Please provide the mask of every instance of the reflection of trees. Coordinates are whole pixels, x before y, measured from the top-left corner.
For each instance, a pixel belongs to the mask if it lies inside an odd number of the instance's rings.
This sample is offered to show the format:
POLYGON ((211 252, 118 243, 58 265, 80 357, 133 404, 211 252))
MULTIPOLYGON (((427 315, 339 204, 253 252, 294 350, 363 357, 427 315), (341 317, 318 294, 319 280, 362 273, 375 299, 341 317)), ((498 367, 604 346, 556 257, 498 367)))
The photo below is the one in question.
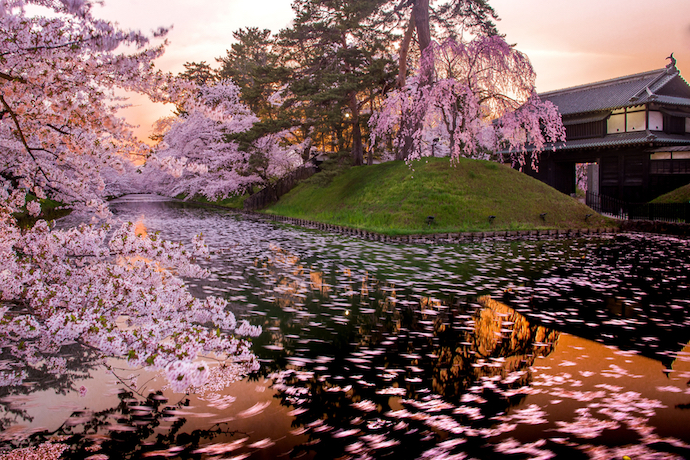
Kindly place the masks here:
MULTIPOLYGON (((328 274, 305 265, 298 257, 275 245, 270 245, 267 257, 255 260, 254 265, 258 270, 258 276, 253 280, 266 288, 252 293, 251 300, 262 303, 267 313, 264 319, 252 318, 252 322, 261 324, 263 330, 262 335, 254 339, 253 352, 258 352, 263 361, 260 373, 267 374, 275 370, 284 368, 294 356, 294 350, 303 346, 314 348, 325 342, 339 341, 353 332, 349 320, 330 324, 338 333, 325 329, 321 322, 315 323, 316 317, 320 322, 323 309, 321 304, 331 296, 342 294, 343 284, 349 286, 344 290, 350 294, 345 296, 348 301, 357 293, 353 292, 351 286, 355 284, 352 280, 345 283, 335 281, 336 272, 328 274), (341 283, 340 292, 334 287, 341 283)), ((347 316, 345 307, 340 306, 341 316, 347 316)), ((362 285, 362 292, 368 292, 367 287, 362 285)))
POLYGON ((295 424, 310 435, 311 441, 301 449, 315 452, 317 457, 330 458, 341 455, 370 456, 401 455, 406 458, 418 457, 451 433, 459 434, 471 430, 496 430, 494 416, 505 412, 523 398, 520 388, 530 383, 530 367, 538 356, 549 355, 559 334, 544 327, 532 325, 523 317, 504 305, 485 297, 479 303, 458 303, 450 307, 422 300, 423 308, 401 307, 391 311, 383 298, 373 313, 362 314, 353 306, 354 314, 348 326, 342 326, 331 346, 302 348, 299 360, 278 374, 275 386, 284 405, 294 406, 295 424))
MULTIPOLYGON (((31 417, 22 407, 23 398, 31 394, 48 390, 60 395, 78 391, 74 382, 90 378, 91 371, 101 366, 101 361, 95 352, 78 344, 74 344, 61 347, 60 358, 65 359, 65 366, 61 372, 49 372, 46 365, 28 367, 26 377, 21 385, 0 386, 0 432, 5 431, 20 420, 31 421, 31 417)), ((6 357, 0 354, 0 362, 5 361, 6 357)), ((7 360, 15 359, 12 357, 7 360)))
POLYGON ((464 321, 439 325, 436 332, 440 344, 437 349, 438 359, 434 369, 434 392, 443 395, 447 400, 457 401, 473 383, 485 379, 500 376, 502 380, 512 374, 513 378, 511 387, 520 387, 528 384, 530 380, 529 373, 520 371, 530 367, 538 356, 547 356, 553 350, 559 335, 556 331, 540 326, 530 324, 525 317, 503 304, 486 296, 478 299, 483 308, 476 308, 470 318, 464 321))
MULTIPOLYGON (((85 459, 97 453, 104 453, 113 459, 135 459, 149 457, 163 458, 168 457, 187 459, 200 459, 206 451, 201 445, 204 441, 232 438, 236 433, 228 430, 217 424, 203 430, 183 431, 187 419, 178 415, 189 403, 187 397, 173 406, 159 393, 151 393, 143 400, 136 398, 134 394, 129 392, 123 392, 118 395, 120 402, 116 407, 97 412, 75 412, 57 431, 35 433, 24 440, 0 445, 0 450, 12 449, 29 445, 37 445, 52 439, 58 439, 70 446, 63 456, 72 459, 85 459)), ((226 444, 215 447, 216 453, 223 453, 223 446, 227 447, 226 452, 240 448, 241 442, 230 445, 226 444)))

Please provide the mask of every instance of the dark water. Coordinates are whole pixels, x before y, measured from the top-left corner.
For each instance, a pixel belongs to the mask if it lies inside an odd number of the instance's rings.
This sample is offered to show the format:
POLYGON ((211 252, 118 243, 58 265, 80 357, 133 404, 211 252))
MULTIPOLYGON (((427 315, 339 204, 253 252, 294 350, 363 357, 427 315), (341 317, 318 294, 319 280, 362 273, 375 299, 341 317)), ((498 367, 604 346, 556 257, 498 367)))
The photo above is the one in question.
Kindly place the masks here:
POLYGON ((73 373, 59 385, 37 382, 1 397, 5 445, 37 445, 53 432, 66 436, 75 459, 101 453, 114 458, 605 458, 684 458, 690 456, 690 384, 689 243, 683 240, 634 235, 574 240, 534 241, 498 241, 446 246, 391 245, 280 225, 225 212, 133 197, 111 205, 119 218, 142 222, 149 232, 158 231, 168 239, 186 241, 201 232, 213 251, 210 280, 189 282, 195 295, 221 295, 230 300, 235 314, 263 327, 264 333, 254 341, 254 351, 262 360, 262 371, 221 391, 186 396, 163 392, 145 399, 122 389, 136 377, 138 392, 145 396, 161 387, 163 381, 136 371, 123 371, 120 381, 90 363, 88 354, 75 350, 73 373), (91 390, 81 399, 73 390, 83 384, 91 390))

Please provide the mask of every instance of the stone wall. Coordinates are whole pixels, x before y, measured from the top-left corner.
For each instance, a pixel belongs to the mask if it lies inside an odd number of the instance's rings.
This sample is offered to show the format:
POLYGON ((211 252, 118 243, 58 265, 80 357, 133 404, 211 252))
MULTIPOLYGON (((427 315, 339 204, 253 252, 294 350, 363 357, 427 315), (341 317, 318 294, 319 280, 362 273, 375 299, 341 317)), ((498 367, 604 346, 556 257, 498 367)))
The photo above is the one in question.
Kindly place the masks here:
POLYGON ((441 243, 455 243, 477 241, 488 239, 540 239, 571 238, 588 235, 614 234, 620 231, 616 227, 606 228, 565 230, 561 229, 513 231, 468 232, 460 233, 442 233, 418 235, 386 235, 374 232, 342 226, 311 221, 308 220, 269 214, 251 213, 266 219, 314 229, 347 235, 369 240, 396 243, 432 244, 441 243))
POLYGON ((622 231, 631 232, 637 232, 663 234, 688 237, 690 234, 690 224, 684 223, 676 223, 659 221, 639 220, 627 220, 622 222, 621 229, 622 231))

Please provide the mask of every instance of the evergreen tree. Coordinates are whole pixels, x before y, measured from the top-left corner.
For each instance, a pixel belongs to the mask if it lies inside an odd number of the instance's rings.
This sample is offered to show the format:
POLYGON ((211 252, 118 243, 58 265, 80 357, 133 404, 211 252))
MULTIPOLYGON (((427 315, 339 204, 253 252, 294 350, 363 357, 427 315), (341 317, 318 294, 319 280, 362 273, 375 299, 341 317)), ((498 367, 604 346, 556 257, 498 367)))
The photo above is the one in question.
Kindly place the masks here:
MULTIPOLYGON (((290 71, 282 65, 275 38, 269 29, 261 29, 254 27, 249 27, 233 32, 234 42, 226 52, 226 56, 216 59, 221 66, 217 73, 222 80, 230 79, 240 88, 241 100, 260 118, 250 129, 232 136, 232 140, 237 142, 241 150, 250 151, 257 140, 265 136, 292 137, 291 141, 295 144, 303 143, 306 136, 292 129, 294 124, 288 113, 280 108, 281 102, 280 91, 289 77, 290 71)), ((252 155, 249 160, 259 168, 264 167, 263 156, 252 155)))
POLYGON ((275 46, 275 40, 269 29, 261 30, 255 27, 250 27, 233 32, 233 36, 236 41, 227 52, 226 56, 217 59, 221 66, 218 72, 221 79, 230 79, 240 88, 242 99, 254 113, 261 117, 272 116, 272 107, 269 101, 270 96, 279 88, 284 72, 280 69, 279 57, 274 50, 275 46))
POLYGON ((205 61, 199 62, 201 63, 191 62, 184 63, 185 71, 179 74, 180 77, 193 82, 200 86, 212 85, 214 83, 218 81, 218 77, 215 71, 205 61))
POLYGON ((330 141, 333 150, 340 151, 350 147, 352 162, 356 166, 363 163, 364 148, 362 131, 366 128, 371 105, 374 99, 383 95, 393 87, 394 66, 389 47, 396 35, 378 25, 378 8, 382 3, 378 0, 297 0, 292 4, 296 15, 293 27, 281 31, 280 44, 286 52, 287 66, 293 69, 289 88, 291 97, 286 104, 308 129, 314 128, 312 134, 316 143, 330 141))

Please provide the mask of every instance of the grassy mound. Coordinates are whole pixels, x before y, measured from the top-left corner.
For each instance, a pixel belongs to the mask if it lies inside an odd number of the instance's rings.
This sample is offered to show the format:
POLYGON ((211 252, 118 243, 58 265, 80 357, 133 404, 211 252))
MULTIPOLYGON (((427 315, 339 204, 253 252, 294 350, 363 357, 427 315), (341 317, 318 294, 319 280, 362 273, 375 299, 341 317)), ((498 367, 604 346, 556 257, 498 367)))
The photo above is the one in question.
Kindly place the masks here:
POLYGON ((450 165, 448 159, 429 158, 413 163, 412 168, 400 161, 371 166, 354 167, 337 176, 324 188, 313 182, 301 184, 263 212, 390 234, 407 234, 411 233, 578 228, 613 226, 613 222, 595 213, 588 207, 544 184, 509 167, 491 162, 462 159, 456 166, 450 165), (434 217, 432 226, 427 224, 428 215, 434 217))
POLYGON ((686 203, 690 202, 690 184, 689 184, 662 195, 651 201, 651 203, 686 203))

